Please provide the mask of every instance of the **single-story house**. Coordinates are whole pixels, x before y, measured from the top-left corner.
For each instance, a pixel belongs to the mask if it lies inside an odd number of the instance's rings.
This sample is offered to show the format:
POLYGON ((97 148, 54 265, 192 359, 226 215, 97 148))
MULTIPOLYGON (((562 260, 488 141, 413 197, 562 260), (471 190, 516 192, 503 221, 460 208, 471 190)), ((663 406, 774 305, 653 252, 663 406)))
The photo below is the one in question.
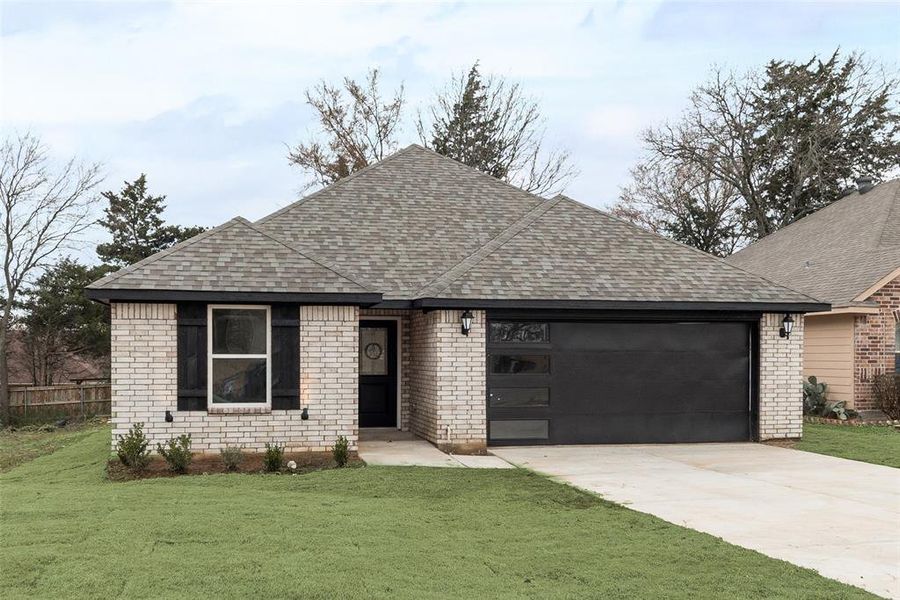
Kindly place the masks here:
POLYGON ((802 313, 828 310, 827 304, 639 228, 563 196, 540 198, 419 146, 411 146, 253 223, 239 217, 95 282, 87 291, 91 298, 111 304, 113 422, 116 435, 140 421, 153 441, 188 432, 199 451, 237 444, 255 450, 274 440, 293 450, 325 450, 343 435, 356 447, 360 428, 387 427, 409 430, 445 450, 476 453, 493 444, 542 444, 732 441, 801 436, 802 313))
POLYGON ((805 377, 814 376, 828 384, 828 400, 843 401, 861 412, 874 409, 872 378, 880 374, 900 371, 900 178, 873 186, 871 178, 860 178, 856 190, 831 204, 760 240, 728 258, 728 262, 831 304, 831 309, 806 315, 803 373, 805 377))

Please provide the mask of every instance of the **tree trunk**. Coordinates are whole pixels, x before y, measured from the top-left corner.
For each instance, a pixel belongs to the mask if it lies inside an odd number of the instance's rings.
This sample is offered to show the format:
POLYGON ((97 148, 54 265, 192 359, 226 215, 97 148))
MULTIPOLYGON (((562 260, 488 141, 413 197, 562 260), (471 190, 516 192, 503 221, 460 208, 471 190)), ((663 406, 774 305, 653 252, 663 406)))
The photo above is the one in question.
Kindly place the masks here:
POLYGON ((9 426, 11 419, 9 389, 9 377, 7 353, 9 317, 5 313, 0 319, 0 420, 3 426, 9 426))

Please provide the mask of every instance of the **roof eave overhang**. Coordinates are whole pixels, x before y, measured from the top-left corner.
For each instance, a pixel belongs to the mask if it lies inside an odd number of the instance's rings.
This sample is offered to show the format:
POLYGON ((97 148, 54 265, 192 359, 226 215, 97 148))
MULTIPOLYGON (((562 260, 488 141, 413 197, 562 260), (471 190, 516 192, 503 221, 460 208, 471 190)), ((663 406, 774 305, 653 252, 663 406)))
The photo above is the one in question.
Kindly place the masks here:
POLYGON ((196 290, 150 290, 86 288, 85 293, 89 299, 104 303, 117 302, 188 302, 257 303, 291 303, 311 305, 349 305, 367 307, 380 303, 383 294, 371 292, 349 293, 304 293, 282 292, 224 291, 196 290))
POLYGON ((412 301, 413 308, 426 309, 509 309, 532 310, 611 310, 634 311, 707 311, 730 312, 774 312, 803 313, 829 311, 831 304, 815 302, 699 302, 677 301, 635 301, 511 299, 466 299, 444 298, 422 298, 412 301))

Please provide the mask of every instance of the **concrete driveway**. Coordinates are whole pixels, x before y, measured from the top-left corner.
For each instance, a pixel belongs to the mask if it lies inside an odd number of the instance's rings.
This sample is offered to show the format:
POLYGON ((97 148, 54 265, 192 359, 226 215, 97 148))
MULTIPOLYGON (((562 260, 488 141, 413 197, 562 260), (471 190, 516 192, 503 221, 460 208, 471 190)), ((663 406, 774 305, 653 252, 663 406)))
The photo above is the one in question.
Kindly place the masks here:
POLYGON ((614 446, 557 446, 492 448, 493 453, 518 466, 529 468, 601 495, 610 500, 659 517, 673 523, 706 532, 740 546, 820 572, 824 576, 867 589, 882 596, 900 598, 900 470, 886 467, 759 444, 687 444, 681 445, 614 446))

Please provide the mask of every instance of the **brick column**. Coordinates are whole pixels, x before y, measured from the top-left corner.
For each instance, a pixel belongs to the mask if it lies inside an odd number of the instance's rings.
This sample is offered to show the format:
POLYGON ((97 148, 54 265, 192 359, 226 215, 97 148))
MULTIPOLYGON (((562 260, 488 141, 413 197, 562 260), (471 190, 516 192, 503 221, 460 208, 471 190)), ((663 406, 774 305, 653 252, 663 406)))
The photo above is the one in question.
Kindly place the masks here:
POLYGON ((773 439, 798 438, 802 437, 802 390, 803 338, 804 324, 802 315, 794 315, 795 324, 790 338, 781 338, 779 333, 784 315, 780 313, 767 313, 762 316, 759 326, 759 436, 761 440, 773 439))
POLYGON ((177 363, 176 304, 125 303, 111 303, 111 397, 113 446, 117 435, 126 433, 134 422, 145 422, 145 432, 154 443, 169 437, 160 428, 165 410, 175 411, 177 407, 177 363))
POLYGON ((486 446, 485 368, 485 315, 483 311, 473 311, 473 324, 468 336, 461 335, 460 326, 461 310, 436 310, 426 313, 414 313, 411 319, 411 425, 414 432, 435 444, 444 451, 459 453, 483 453, 486 446))
POLYGON ((353 450, 357 447, 358 435, 358 308, 353 306, 301 306, 300 311, 300 388, 301 406, 309 408, 310 422, 315 422, 313 438, 309 440, 314 446, 330 447, 339 435, 347 437, 353 450))

